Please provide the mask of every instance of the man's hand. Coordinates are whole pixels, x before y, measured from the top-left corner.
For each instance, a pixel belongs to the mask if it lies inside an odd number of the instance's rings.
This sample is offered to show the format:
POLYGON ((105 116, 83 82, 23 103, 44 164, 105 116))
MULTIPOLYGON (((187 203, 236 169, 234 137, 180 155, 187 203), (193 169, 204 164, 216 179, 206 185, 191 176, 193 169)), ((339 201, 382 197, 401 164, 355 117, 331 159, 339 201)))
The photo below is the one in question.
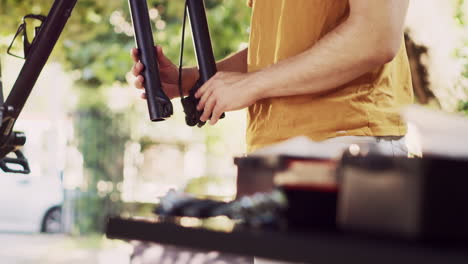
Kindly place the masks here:
POLYGON ((223 112, 238 110, 245 108, 253 104, 257 100, 258 96, 255 87, 251 82, 249 85, 248 76, 251 74, 236 72, 219 72, 214 76, 199 89, 195 95, 200 101, 197 107, 199 111, 203 110, 203 114, 200 118, 201 121, 205 122, 210 118, 210 124, 212 125, 216 124, 223 112))
MULTIPOLYGON (((159 66, 159 71, 163 89, 167 96, 171 99, 180 96, 178 88, 178 79, 179 75, 178 68, 165 56, 161 47, 157 46, 156 48, 159 66)), ((135 87, 139 89, 144 89, 144 78, 141 74, 144 68, 144 66, 139 59, 138 51, 135 47, 131 51, 131 56, 135 63, 132 69, 132 73, 136 78, 134 82, 135 87)), ((198 78, 198 71, 193 68, 188 68, 183 70, 183 83, 184 87, 183 90, 185 94, 194 84, 198 78)), ((145 99, 146 95, 143 91, 141 97, 145 99)))

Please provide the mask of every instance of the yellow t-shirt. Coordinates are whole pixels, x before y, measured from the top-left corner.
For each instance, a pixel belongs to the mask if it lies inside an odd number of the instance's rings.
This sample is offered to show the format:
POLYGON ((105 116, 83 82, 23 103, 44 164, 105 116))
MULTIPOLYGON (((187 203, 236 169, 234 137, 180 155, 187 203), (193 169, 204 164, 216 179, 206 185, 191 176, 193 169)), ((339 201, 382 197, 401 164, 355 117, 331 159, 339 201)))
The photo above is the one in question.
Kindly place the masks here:
MULTIPOLYGON (((259 148, 293 137, 304 135, 318 141, 339 136, 400 136, 406 134, 406 126, 398 114, 401 107, 413 102, 413 93, 409 65, 405 47, 403 42, 400 51, 393 61, 366 74, 337 89, 325 93, 271 98, 258 101, 248 109, 248 120, 247 137, 248 151, 253 151, 259 148)), ((251 73, 307 50, 322 37, 346 19, 349 14, 349 0, 253 0, 251 28, 248 56, 248 68, 251 73)))

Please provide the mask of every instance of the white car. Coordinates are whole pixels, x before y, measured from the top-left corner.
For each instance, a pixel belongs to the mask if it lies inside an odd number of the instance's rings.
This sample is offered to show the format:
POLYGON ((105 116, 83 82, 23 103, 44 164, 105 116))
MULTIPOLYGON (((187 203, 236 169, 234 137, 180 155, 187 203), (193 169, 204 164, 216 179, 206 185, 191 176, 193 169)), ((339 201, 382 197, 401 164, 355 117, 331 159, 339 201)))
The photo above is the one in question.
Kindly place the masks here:
POLYGON ((63 200, 63 190, 61 180, 59 176, 55 177, 49 176, 40 176, 32 174, 26 175, 22 174, 6 173, 0 170, 0 231, 15 232, 39 232, 56 233, 61 231, 61 207, 63 200))

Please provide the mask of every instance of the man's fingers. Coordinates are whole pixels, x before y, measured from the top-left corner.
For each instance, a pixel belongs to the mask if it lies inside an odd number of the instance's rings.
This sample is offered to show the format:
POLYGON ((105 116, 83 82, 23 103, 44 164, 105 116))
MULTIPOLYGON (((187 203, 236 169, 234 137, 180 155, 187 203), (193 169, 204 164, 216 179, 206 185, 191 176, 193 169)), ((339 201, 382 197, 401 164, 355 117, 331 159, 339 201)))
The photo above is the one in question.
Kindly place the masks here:
POLYGON ((138 62, 139 61, 138 50, 139 49, 133 48, 132 47, 130 54, 131 52, 131 56, 134 62, 138 62))
MULTIPOLYGON (((143 89, 144 87, 144 77, 140 75, 144 68, 144 66, 140 61, 138 54, 138 49, 134 48, 132 48, 130 52, 132 58, 135 63, 135 64, 132 68, 132 72, 133 74, 136 78, 134 82, 134 86, 139 89, 143 89)), ((140 96, 141 98, 146 100, 147 98, 146 93, 142 92, 140 96)))
POLYGON ((210 119, 210 125, 214 125, 219 121, 221 114, 222 116, 223 111, 219 105, 220 104, 217 104, 214 109, 210 119))
POLYGON ((201 98, 206 92, 207 91, 211 89, 209 89, 211 86, 212 81, 213 83, 213 78, 215 77, 210 78, 204 85, 202 85, 195 94, 196 99, 197 98, 201 98))
POLYGON ((205 92, 202 96, 197 106, 197 110, 200 111, 205 108, 205 106, 206 102, 210 99, 212 92, 212 90, 209 90, 205 92))
POLYGON ((202 116, 201 115, 200 119, 202 122, 206 122, 210 117, 214 108, 216 103, 216 99, 212 97, 211 97, 206 104, 204 108, 202 116))
POLYGON ((211 89, 212 78, 211 78, 203 85, 198 90, 195 94, 195 97, 200 100, 198 105, 197 108, 199 111, 204 108, 204 105, 205 103, 211 95, 213 89, 211 89))
POLYGON ((134 86, 139 89, 143 89, 144 87, 144 77, 140 75, 135 79, 134 84, 134 86))
POLYGON ((195 97, 197 98, 201 98, 203 96, 206 89, 206 85, 207 86, 209 82, 210 81, 206 82, 203 86, 199 88, 197 92, 195 93, 195 97))
POLYGON ((132 70, 132 74, 136 77, 139 76, 144 69, 144 65, 140 62, 138 62, 133 66, 132 70))

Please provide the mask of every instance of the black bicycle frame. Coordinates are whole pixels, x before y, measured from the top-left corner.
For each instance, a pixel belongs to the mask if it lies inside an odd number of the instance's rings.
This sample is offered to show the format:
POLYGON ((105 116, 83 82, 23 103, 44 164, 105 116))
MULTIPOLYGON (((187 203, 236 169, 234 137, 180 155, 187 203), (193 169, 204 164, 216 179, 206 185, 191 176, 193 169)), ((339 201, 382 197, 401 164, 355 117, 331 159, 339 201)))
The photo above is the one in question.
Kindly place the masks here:
POLYGON ((188 10, 192 31, 192 33, 195 49, 200 76, 200 81, 203 83, 207 82, 211 77, 215 75, 217 71, 211 42, 207 20, 205 10, 204 4, 203 0, 188 0, 188 10))
POLYGON ((26 140, 23 133, 17 132, 13 132, 13 127, 23 108, 35 84, 68 20, 75 5, 78 0, 55 0, 49 13, 42 25, 37 35, 32 42, 27 55, 25 53, 25 62, 14 84, 10 93, 1 107, 2 125, 1 123, 0 131, 0 167, 8 172, 25 173, 29 173, 29 168, 26 160, 19 150, 20 147, 24 145, 26 140), (11 169, 6 165, 10 163, 20 165, 23 169, 11 169), (11 152, 15 152, 18 158, 4 158, 11 152))
MULTIPOLYGON (((18 149, 25 144, 25 139, 24 134, 17 132, 13 132, 13 127, 23 108, 35 84, 62 32, 76 4, 77 0, 55 0, 47 16, 38 31, 36 36, 28 49, 28 54, 25 54, 25 62, 14 84, 10 93, 4 102, 0 102, 0 115, 2 122, 0 128, 0 168, 10 172, 24 173, 28 173, 27 161, 18 149), (17 170, 8 168, 7 163, 14 163, 22 166, 24 168, 17 170), (11 152, 16 153, 17 158, 4 158, 11 152)), ((216 66, 213 54, 206 18, 204 4, 203 0, 187 0, 198 64, 201 78, 198 84, 206 82, 210 78, 216 73, 216 66)), ((167 97, 159 96, 156 101, 150 103, 153 105, 162 105, 166 106, 172 104, 167 97)), ((153 112, 151 119, 154 121, 158 120, 153 112)), ((155 98, 149 98, 150 101, 155 98)))
POLYGON ((53 5, 36 38, 33 40, 31 48, 27 56, 23 66, 12 89, 3 106, 13 108, 4 117, 8 116, 10 119, 6 121, 10 124, 5 126, 5 120, 3 120, 0 132, 3 136, 11 133, 12 126, 22 110, 35 84, 62 32, 75 5, 78 0, 55 0, 53 5))

